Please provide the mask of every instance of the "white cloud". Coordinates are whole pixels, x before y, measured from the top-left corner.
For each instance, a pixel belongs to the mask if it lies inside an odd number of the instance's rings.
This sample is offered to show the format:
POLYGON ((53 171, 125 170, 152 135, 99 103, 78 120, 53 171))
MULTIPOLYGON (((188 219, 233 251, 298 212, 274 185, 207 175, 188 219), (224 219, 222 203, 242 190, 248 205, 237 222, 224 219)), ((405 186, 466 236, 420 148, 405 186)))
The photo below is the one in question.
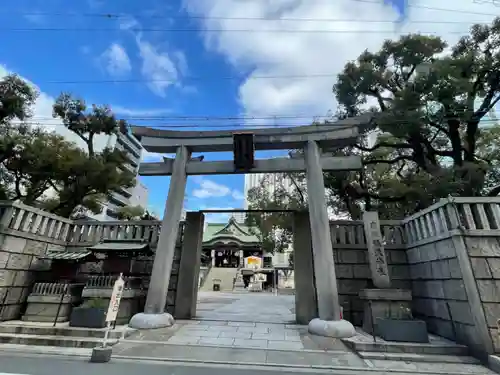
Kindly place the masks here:
POLYGON ((173 112, 171 109, 165 108, 141 109, 129 108, 117 105, 112 105, 111 108, 116 115, 121 115, 131 117, 153 117, 165 115, 170 114, 173 112))
POLYGON ((130 59, 124 47, 117 43, 113 43, 101 54, 100 59, 104 67, 109 74, 113 76, 122 76, 128 73, 132 70, 132 67, 130 59))
POLYGON ((138 36, 136 39, 142 61, 142 65, 141 72, 144 78, 149 81, 148 86, 153 93, 161 97, 166 97, 166 90, 173 85, 179 86, 180 75, 179 72, 178 65, 180 65, 182 69, 187 69, 186 61, 185 58, 179 60, 180 52, 176 52, 175 58, 168 53, 160 51, 158 47, 147 41, 138 36), (175 60, 179 61, 180 64, 176 64, 175 60))
POLYGON ((232 189, 225 185, 217 183, 212 180, 199 176, 193 176, 192 180, 200 186, 192 191, 192 195, 197 198, 202 199, 210 198, 215 197, 231 197, 235 200, 243 200, 244 198, 243 194, 237 189, 232 189))
POLYGON ((336 104, 331 90, 336 76, 347 62, 354 59, 366 49, 377 51, 385 39, 392 39, 409 32, 434 32, 452 43, 456 42, 460 35, 449 33, 458 31, 466 34, 471 23, 488 21, 498 14, 498 6, 473 4, 471 0, 444 0, 437 2, 414 0, 407 12, 408 21, 398 24, 399 14, 384 0, 372 3, 347 0, 326 1, 322 0, 289 0, 259 1, 221 0, 184 0, 186 8, 192 15, 204 17, 203 28, 214 30, 204 33, 207 48, 221 53, 238 70, 247 74, 247 79, 239 86, 239 98, 244 114, 250 116, 261 116, 298 114, 310 116, 325 115, 328 110, 335 110, 336 104), (336 32, 233 32, 229 30, 249 30, 308 30, 338 31, 336 32), (299 21, 265 21, 245 20, 245 18, 267 18, 299 19, 299 21), (310 76, 309 78, 251 79, 258 76, 310 76), (432 10, 428 7, 453 9, 449 12, 432 10), (492 15, 488 16, 460 12, 460 10, 468 12, 479 12, 492 15), (330 19, 338 22, 310 21, 312 19, 330 19), (332 77, 312 77, 327 74, 332 77))
POLYGON ((199 184, 199 188, 193 190, 192 195, 195 197, 202 199, 212 197, 222 197, 227 196, 231 194, 231 189, 225 185, 219 184, 211 180, 206 179, 202 179, 199 184))
POLYGON ((236 189, 232 191, 232 197, 236 200, 244 200, 245 198, 245 197, 242 193, 242 192, 236 189))

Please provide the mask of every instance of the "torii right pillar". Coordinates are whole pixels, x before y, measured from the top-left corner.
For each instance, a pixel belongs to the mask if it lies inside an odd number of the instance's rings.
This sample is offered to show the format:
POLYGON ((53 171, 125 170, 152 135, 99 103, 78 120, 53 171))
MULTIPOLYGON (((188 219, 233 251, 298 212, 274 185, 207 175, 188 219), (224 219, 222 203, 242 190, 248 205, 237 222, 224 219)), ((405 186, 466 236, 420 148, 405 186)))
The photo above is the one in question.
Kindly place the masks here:
POLYGON ((333 250, 326 202, 323 173, 321 162, 321 151, 316 141, 309 140, 305 146, 305 151, 307 190, 314 263, 315 282, 318 308, 318 317, 311 320, 309 324, 309 332, 316 335, 338 338, 351 337, 355 335, 354 326, 348 321, 341 319, 341 310, 339 302, 333 250))

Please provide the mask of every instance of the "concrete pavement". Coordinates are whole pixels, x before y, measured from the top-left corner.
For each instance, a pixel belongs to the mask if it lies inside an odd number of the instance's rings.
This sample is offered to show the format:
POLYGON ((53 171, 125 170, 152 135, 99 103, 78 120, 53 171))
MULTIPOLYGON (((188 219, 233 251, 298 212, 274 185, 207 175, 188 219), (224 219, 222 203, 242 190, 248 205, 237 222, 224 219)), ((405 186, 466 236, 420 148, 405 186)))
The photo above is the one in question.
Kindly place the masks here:
POLYGON ((215 320, 245 322, 276 323, 290 324, 295 322, 295 295, 274 295, 270 293, 232 293, 200 291, 198 296, 198 300, 196 314, 196 318, 200 320, 215 320))
MULTIPOLYGON (((278 366, 268 367, 244 365, 218 365, 198 363, 173 363, 151 360, 138 360, 112 359, 111 363, 103 364, 89 363, 87 358, 25 354, 0 352, 0 375, 49 375, 60 374, 83 375, 141 375, 146 373, 150 375, 274 375, 278 373, 286 375, 290 375, 299 373, 316 374, 357 375, 361 374, 372 375, 438 375, 451 374, 438 369, 417 371, 411 369, 393 368, 390 363, 387 369, 364 368, 366 369, 352 368, 320 369, 296 368, 287 368, 278 366)), ((478 369, 455 372, 453 374, 481 375, 494 374, 485 368, 476 368, 478 369)))

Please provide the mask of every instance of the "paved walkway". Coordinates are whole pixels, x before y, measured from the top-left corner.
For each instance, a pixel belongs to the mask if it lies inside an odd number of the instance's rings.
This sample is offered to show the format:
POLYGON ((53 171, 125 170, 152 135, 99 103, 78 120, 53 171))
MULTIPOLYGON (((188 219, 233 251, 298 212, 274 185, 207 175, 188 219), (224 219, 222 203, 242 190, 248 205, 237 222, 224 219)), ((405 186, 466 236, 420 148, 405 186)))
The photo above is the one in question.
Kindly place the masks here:
POLYGON ((178 321, 171 327, 163 329, 138 331, 120 342, 113 349, 113 354, 116 358, 149 359, 211 363, 225 363, 249 366, 256 365, 282 366, 284 368, 332 369, 339 373, 346 371, 379 373, 403 371, 408 373, 463 374, 493 374, 490 370, 479 365, 464 363, 429 363, 394 360, 363 359, 348 348, 339 340, 310 335, 307 331, 307 327, 293 324, 294 318, 294 295, 275 295, 264 293, 236 293, 200 292, 196 320, 178 321))
POLYGON ((197 319, 208 320, 273 323, 288 323, 290 324, 295 322, 295 295, 274 295, 270 293, 262 292, 229 293, 211 292, 199 292, 197 308, 197 319))

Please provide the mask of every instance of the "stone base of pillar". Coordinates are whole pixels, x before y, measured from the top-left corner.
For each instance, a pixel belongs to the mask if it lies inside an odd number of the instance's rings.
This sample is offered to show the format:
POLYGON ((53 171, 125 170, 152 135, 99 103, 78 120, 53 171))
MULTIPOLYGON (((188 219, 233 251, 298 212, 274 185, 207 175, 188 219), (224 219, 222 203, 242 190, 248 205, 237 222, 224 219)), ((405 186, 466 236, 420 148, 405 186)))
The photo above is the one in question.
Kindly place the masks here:
POLYGON ((317 318, 311 320, 308 326, 308 330, 311 334, 320 336, 336 338, 347 338, 355 336, 356 332, 354 327, 348 320, 327 321, 317 318))
POLYGON ((411 290, 397 289, 365 289, 360 291, 359 296, 364 303, 363 331, 371 334, 377 331, 376 326, 377 319, 385 319, 408 320, 412 319, 411 308, 412 295, 411 290))
POLYGON ((173 325, 175 321, 172 315, 168 313, 156 314, 139 313, 134 315, 131 319, 129 323, 129 328, 140 329, 152 329, 169 327, 173 325))

